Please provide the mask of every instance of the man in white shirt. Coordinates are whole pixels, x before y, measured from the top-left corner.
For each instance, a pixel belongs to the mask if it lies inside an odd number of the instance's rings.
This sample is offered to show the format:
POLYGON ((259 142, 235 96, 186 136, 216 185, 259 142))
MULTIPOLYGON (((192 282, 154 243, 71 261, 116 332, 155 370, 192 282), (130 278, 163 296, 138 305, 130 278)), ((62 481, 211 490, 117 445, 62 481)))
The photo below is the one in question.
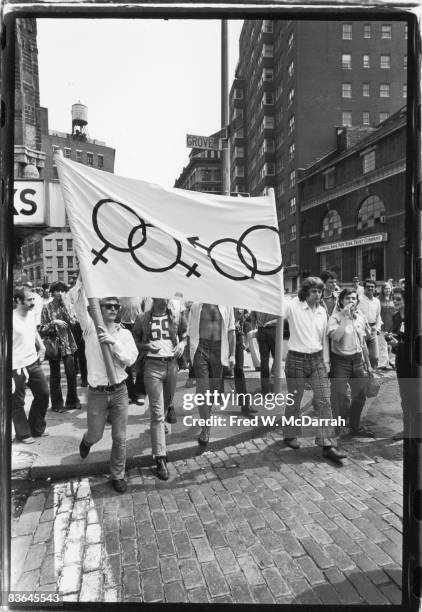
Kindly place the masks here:
POLYGON ((381 304, 379 299, 374 296, 376 285, 372 279, 366 279, 364 282, 364 294, 359 296, 359 301, 358 305, 359 309, 366 318, 371 329, 371 335, 366 341, 368 349, 370 362, 373 369, 377 368, 379 357, 379 348, 378 337, 381 332, 382 325, 381 312, 381 304))
POLYGON ((110 414, 112 427, 112 445, 110 461, 111 484, 117 492, 122 493, 126 491, 127 485, 124 478, 126 458, 126 434, 128 414, 128 395, 125 380, 127 376, 125 369, 134 363, 138 355, 138 351, 130 331, 115 323, 120 306, 117 297, 100 298, 101 313, 104 321, 104 327, 98 327, 98 335, 92 320, 88 315, 82 285, 79 284, 78 298, 75 303, 75 310, 83 331, 88 367, 88 396, 87 419, 88 430, 84 434, 79 447, 80 456, 85 459, 90 451, 91 446, 100 440, 103 435, 108 413, 110 414), (101 344, 109 345, 118 383, 110 384, 101 348, 101 344))
MULTIPOLYGON (((329 364, 329 352, 327 332, 327 316, 326 309, 320 304, 324 285, 318 277, 308 277, 303 282, 296 298, 286 302, 284 316, 289 324, 290 335, 285 370, 288 393, 295 397, 293 406, 286 405, 285 418, 300 419, 300 406, 306 382, 309 383, 314 393, 313 403, 319 419, 332 419, 332 413, 330 403, 330 387, 328 378, 329 364)), ((319 427, 315 442, 323 448, 323 456, 338 463, 347 455, 335 449, 335 437, 332 428, 322 424, 319 427)), ((301 427, 295 424, 284 426, 284 440, 286 445, 294 449, 300 448, 298 437, 301 432, 301 427)))
MULTIPOLYGON (((189 339, 190 356, 196 379, 196 393, 205 395, 207 391, 214 392, 219 391, 223 366, 235 367, 235 325, 234 312, 232 307, 198 303, 194 303, 191 307, 189 317, 187 335, 189 339)), ((199 414, 201 418, 207 419, 211 416, 212 403, 204 401, 204 405, 198 405, 199 414)), ((198 439, 198 443, 204 445, 208 444, 210 433, 210 426, 203 426, 198 439)))
POLYGON ((356 290, 358 297, 358 298, 362 295, 364 294, 364 289, 361 284, 360 286, 360 281, 358 276, 354 276, 352 282, 352 287, 356 290))
POLYGON ((27 444, 35 442, 34 437, 40 437, 47 434, 45 430, 46 426, 45 416, 49 401, 49 393, 48 384, 40 364, 44 357, 45 349, 44 344, 37 330, 35 314, 35 294, 25 287, 15 288, 14 295, 15 308, 13 312, 13 337, 12 376, 14 383, 14 391, 12 397, 12 418, 17 440, 27 444), (25 411, 25 383, 33 393, 33 401, 27 418, 25 411))

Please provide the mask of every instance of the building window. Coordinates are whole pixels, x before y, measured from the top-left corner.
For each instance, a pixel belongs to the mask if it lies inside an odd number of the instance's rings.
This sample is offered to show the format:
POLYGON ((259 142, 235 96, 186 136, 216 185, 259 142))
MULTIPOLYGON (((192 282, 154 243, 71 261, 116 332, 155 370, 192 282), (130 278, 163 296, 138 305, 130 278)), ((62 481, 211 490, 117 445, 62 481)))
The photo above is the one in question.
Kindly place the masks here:
POLYGON ((274 94, 271 92, 264 92, 263 99, 263 104, 272 105, 274 104, 274 94))
POLYGON ((290 266, 295 266, 297 262, 296 255, 296 251, 292 251, 290 254, 290 266))
POLYGON ((264 32, 268 33, 272 33, 273 31, 273 21, 271 20, 263 20, 263 26, 262 28, 264 32))
POLYGON ((73 268, 73 256, 67 256, 67 267, 69 268, 73 268))
POLYGON ((270 138, 265 138, 267 139, 264 139, 263 151, 267 153, 271 153, 275 151, 275 146, 274 139, 270 138))
POLYGON ((58 256, 57 259, 57 267, 59 268, 63 268, 63 258, 64 260, 63 256, 58 256))
POLYGON ((68 251, 72 251, 73 247, 73 240, 71 239, 66 239, 66 250, 68 251))
POLYGON ((52 249, 52 239, 45 239, 45 250, 47 251, 51 251, 52 249))
POLYGON ((52 268, 52 256, 47 256, 46 259, 46 268, 52 268))
POLYGON ((286 240, 285 239, 285 231, 281 230, 283 231, 280 231, 280 242, 281 244, 285 244, 286 240))
POLYGON ((240 158, 244 158, 244 147, 237 147, 236 145, 234 152, 234 156, 240 158))
POLYGON ((262 53, 263 57, 265 57, 272 58, 274 54, 273 49, 273 45, 271 44, 264 44, 262 53))
POLYGON ((292 60, 289 64, 288 69, 288 73, 289 77, 292 77, 294 73, 294 61, 292 60))
POLYGON ((101 168, 101 170, 104 166, 104 156, 102 154, 98 154, 97 157, 97 162, 98 168, 101 168))
POLYGON ((381 38, 384 39, 391 39, 392 29, 391 24, 382 24, 381 27, 381 38))
POLYGON ((345 69, 351 69, 352 67, 352 58, 351 54, 342 54, 341 58, 342 60, 342 68, 345 69))
POLYGON ((370 125, 370 113, 366 111, 365 110, 362 114, 362 124, 365 125, 370 125))
POLYGON ((292 241, 296 240, 296 224, 294 224, 289 227, 289 240, 292 241))
POLYGON ((292 49, 294 41, 294 34, 293 32, 289 35, 288 42, 288 50, 290 51, 292 49))
POLYGON ((366 68, 370 68, 370 56, 368 54, 364 54, 363 57, 363 68, 368 69, 366 68))
POLYGON ((291 88, 288 94, 288 103, 289 105, 293 102, 294 98, 294 88, 291 88))
POLYGON ((292 133, 294 131, 295 125, 295 117, 296 116, 292 115, 289 120, 288 123, 288 129, 289 133, 292 133))
POLYGON ((63 239, 56 239, 56 247, 57 251, 62 251, 63 249, 63 239))
POLYGON ((293 197, 289 199, 289 214, 295 214, 296 212, 296 198, 294 195, 293 197))
POLYGON ((280 197, 285 193, 285 184, 283 179, 277 186, 276 189, 276 194, 279 198, 280 197))
POLYGON ((363 38, 371 38, 371 24, 364 24, 363 29, 363 38))
POLYGON ((80 163, 82 163, 82 151, 80 150, 76 150, 76 161, 80 163))
POLYGON ((275 164, 271 162, 269 163, 265 163, 264 166, 264 171, 263 175, 266 176, 274 176, 275 174, 275 164))
POLYGON ((402 90, 402 97, 406 99, 407 97, 407 86, 408 85, 404 84, 402 90))
POLYGON ((350 83, 342 83, 342 97, 345 98, 351 98, 352 96, 352 84, 350 83))
POLYGON ((268 116, 264 116, 263 125, 263 129, 273 129, 275 126, 275 121, 274 116, 270 115, 268 116))
POLYGON ((375 151, 371 151, 365 154, 364 154, 362 159, 363 161, 363 167, 362 165, 363 173, 365 174, 374 170, 375 168, 375 151))
POLYGON ((371 228, 377 223, 385 223, 385 216, 386 214, 385 207, 381 199, 377 195, 372 195, 363 201, 358 212, 357 229, 364 230, 371 228))
POLYGON ((370 84, 368 83, 363 83, 362 88, 362 96, 365 97, 369 97, 370 95, 370 84))
POLYGON ((87 165, 92 166, 93 166, 94 158, 94 157, 93 153, 89 152, 87 152, 87 165))
POLYGON ((380 83, 380 97, 386 98, 384 97, 390 97, 390 84, 386 83, 382 83, 381 85, 380 83))
POLYGON ((294 170, 290 172, 289 177, 289 187, 291 188, 295 186, 296 179, 295 170, 294 170))
POLYGON ((279 210, 280 210, 280 220, 285 220, 286 217, 285 206, 281 206, 279 210))
POLYGON ((58 281, 59 281, 63 282, 64 280, 64 272, 65 271, 62 270, 58 271, 58 281))
POLYGON ((390 55, 381 55, 380 58, 380 68, 383 69, 390 69, 391 65, 391 62, 390 55))
POLYGON ((289 161, 292 161, 294 159, 295 155, 295 145, 293 142, 289 147, 288 153, 289 159, 289 161))
POLYGON ((350 111, 343 111, 342 114, 342 126, 347 127, 351 127, 352 125, 352 112, 350 111))
POLYGON ((69 148, 64 148, 64 157, 67 158, 71 158, 71 149, 69 148))
POLYGON ((335 185, 335 168, 331 168, 326 171, 323 174, 324 189, 327 190, 332 189, 335 185))
MULTIPOLYGON (((263 80, 266 81, 273 81, 274 76, 274 72, 272 68, 264 68, 263 71, 263 80)), ((243 92, 242 90, 242 94, 243 96, 243 92)))
POLYGON ((236 88, 234 92, 234 98, 239 100, 243 99, 243 89, 236 88))
POLYGON ((380 123, 387 120, 390 116, 390 113, 386 112, 380 112, 379 115, 379 123, 380 123))
POLYGON ((321 236, 323 240, 330 241, 339 237, 342 233, 342 224, 341 219, 339 213, 335 210, 330 210, 325 216, 323 220, 322 227, 322 232, 321 236))
POLYGON ((352 38, 352 24, 343 24, 342 27, 342 39, 345 40, 351 40, 352 38))
POLYGON ((245 175, 245 170, 244 166, 242 166, 236 165, 235 170, 235 177, 244 177, 245 175))

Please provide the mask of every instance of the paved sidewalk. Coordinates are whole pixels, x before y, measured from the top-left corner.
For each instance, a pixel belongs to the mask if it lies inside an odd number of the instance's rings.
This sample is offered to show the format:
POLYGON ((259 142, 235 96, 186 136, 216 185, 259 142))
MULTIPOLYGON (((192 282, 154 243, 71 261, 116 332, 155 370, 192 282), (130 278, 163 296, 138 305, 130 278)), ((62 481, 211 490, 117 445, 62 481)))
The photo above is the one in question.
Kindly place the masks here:
POLYGON ((285 447, 279 432, 274 429, 261 436, 220 450, 169 463, 171 478, 166 482, 158 481, 148 466, 129 470, 127 494, 117 495, 103 476, 59 482, 35 491, 28 499, 21 515, 12 524, 12 589, 35 591, 62 591, 65 601, 93 601, 327 604, 399 604, 401 599, 402 444, 389 439, 342 441, 349 455, 341 469, 325 461, 310 439, 297 452, 285 447))

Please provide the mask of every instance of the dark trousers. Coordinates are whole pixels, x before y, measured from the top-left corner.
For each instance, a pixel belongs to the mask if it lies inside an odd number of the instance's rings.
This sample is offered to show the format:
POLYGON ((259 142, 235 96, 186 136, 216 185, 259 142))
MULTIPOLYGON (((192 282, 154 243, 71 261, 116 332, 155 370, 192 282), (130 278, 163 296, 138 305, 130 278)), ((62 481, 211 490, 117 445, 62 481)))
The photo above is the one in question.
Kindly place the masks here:
POLYGON ((48 407, 49 399, 48 383, 38 360, 25 368, 28 374, 27 381, 24 370, 13 370, 12 375, 15 385, 15 391, 12 396, 12 417, 17 439, 24 439, 32 436, 40 436, 45 431, 46 425, 45 415, 48 407), (33 393, 33 399, 27 419, 24 409, 25 400, 25 382, 33 393))
POLYGON ((82 382, 87 382, 87 364, 85 352, 85 344, 81 327, 78 321, 72 328, 72 332, 77 346, 77 350, 74 355, 75 369, 76 372, 78 363, 82 382))
POLYGON ((79 400, 77 396, 76 377, 73 355, 66 355, 61 358, 49 360, 50 366, 50 391, 52 407, 53 410, 63 409, 63 398, 60 381, 61 379, 61 372, 60 370, 61 360, 63 360, 66 378, 67 380, 67 393, 65 407, 68 408, 72 408, 79 404, 79 400))
MULTIPOLYGON (((220 390, 220 383, 222 375, 221 350, 221 341, 211 341, 200 339, 197 349, 194 356, 193 365, 196 381, 196 390, 198 394, 205 394, 208 389, 212 392, 220 390)), ((209 416, 211 405, 198 406, 201 418, 206 418, 209 416)))
MULTIPOLYGON (((236 333, 235 362, 234 371, 234 375, 235 389, 237 394, 246 394, 246 381, 244 373, 244 338, 242 333, 236 333)), ((250 403, 242 397, 240 397, 239 405, 243 407, 246 406, 250 403)))
POLYGON ((334 418, 340 416, 344 418, 349 417, 349 425, 352 430, 357 430, 359 427, 361 414, 366 400, 365 389, 367 381, 365 375, 362 357, 361 353, 343 356, 331 353, 330 357, 331 363, 331 405, 334 418), (350 384, 351 394, 351 403, 347 396, 347 385, 350 384))
POLYGON ((416 409, 417 404, 416 383, 416 379, 409 379, 409 369, 406 356, 403 349, 400 349, 397 353, 395 362, 397 379, 401 401, 401 405, 403 413, 403 429, 406 435, 410 435, 410 411, 416 409))
POLYGON ((269 363, 270 355, 275 359, 275 350, 276 326, 269 326, 267 327, 259 327, 257 333, 257 340, 259 348, 261 364, 260 376, 261 378, 261 390, 264 395, 270 391, 270 376, 269 363))

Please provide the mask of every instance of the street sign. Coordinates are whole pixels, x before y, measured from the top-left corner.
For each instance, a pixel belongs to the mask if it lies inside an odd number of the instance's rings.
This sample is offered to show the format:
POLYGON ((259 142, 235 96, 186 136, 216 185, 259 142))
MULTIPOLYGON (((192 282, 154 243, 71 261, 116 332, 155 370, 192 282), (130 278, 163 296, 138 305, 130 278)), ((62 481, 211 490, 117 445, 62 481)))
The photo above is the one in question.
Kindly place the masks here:
POLYGON ((220 150, 220 138, 213 136, 203 136, 187 134, 186 137, 186 146, 189 148, 194 148, 216 150, 220 150))
POLYGON ((14 180, 14 208, 13 212, 15 225, 41 225, 45 224, 45 213, 44 180, 14 180))

